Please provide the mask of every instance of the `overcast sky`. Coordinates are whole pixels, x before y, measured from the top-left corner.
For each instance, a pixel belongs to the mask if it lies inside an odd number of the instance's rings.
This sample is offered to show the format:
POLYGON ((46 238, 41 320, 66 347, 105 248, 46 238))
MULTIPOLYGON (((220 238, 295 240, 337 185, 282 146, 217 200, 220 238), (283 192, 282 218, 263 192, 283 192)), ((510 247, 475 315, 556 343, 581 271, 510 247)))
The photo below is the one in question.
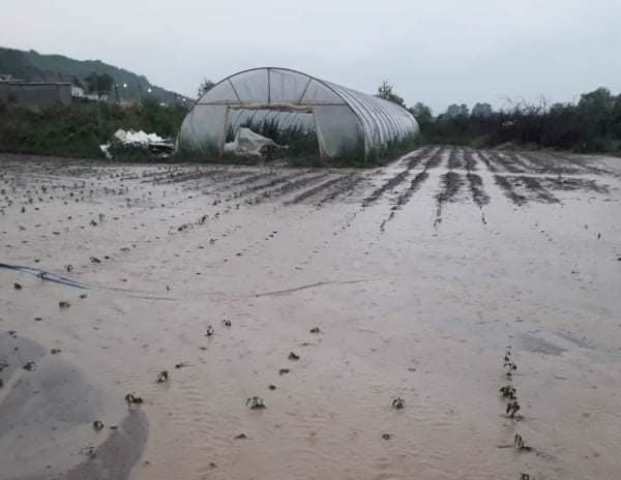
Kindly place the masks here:
POLYGON ((372 94, 383 79, 389 80, 410 106, 419 100, 431 106, 436 113, 451 103, 488 102, 501 107, 506 98, 536 100, 543 95, 550 101, 572 101, 581 93, 605 85, 614 92, 621 92, 621 0, 376 0, 306 0, 134 0, 95 2, 80 0, 2 0, 0 20, 0 46, 63 54, 80 59, 98 59, 146 75, 152 83, 193 97, 202 78, 219 79, 238 70, 256 66, 287 66, 372 94))

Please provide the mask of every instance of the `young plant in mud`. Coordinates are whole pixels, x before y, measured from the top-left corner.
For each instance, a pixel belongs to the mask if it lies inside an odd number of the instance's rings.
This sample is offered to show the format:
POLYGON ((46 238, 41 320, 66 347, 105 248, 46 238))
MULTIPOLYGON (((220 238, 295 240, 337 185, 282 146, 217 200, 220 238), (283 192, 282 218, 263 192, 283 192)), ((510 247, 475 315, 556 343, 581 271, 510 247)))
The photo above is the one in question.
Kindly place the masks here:
POLYGON ((254 396, 249 398, 246 400, 246 406, 251 409, 254 410, 261 409, 265 409, 266 407, 264 400, 260 397, 258 396, 254 396))
POLYGON ((128 405, 134 405, 141 404, 143 403, 143 399, 141 397, 137 396, 132 393, 128 393, 125 397, 125 399, 128 405))
POLYGON ((506 411, 506 413, 510 419, 515 419, 517 413, 521 408, 517 400, 513 400, 507 404, 506 411))
POLYGON ((516 433, 514 437, 514 447, 519 451, 523 451, 527 452, 532 451, 532 447, 528 446, 521 435, 516 433))
POLYGON ((516 395, 516 388, 510 385, 502 386, 499 390, 503 398, 503 399, 516 400, 517 396, 516 395))

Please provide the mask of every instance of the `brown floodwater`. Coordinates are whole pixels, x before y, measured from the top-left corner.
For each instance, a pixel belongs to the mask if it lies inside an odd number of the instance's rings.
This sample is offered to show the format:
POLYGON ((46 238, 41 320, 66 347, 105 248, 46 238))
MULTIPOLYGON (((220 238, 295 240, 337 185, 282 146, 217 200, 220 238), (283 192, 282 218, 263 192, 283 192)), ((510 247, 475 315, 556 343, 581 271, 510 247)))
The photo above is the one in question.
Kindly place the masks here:
POLYGON ((621 159, 428 147, 383 167, 369 171, 185 165, 135 165, 0 155, 0 450, 0 479, 76 478, 189 479, 519 479, 524 472, 537 479, 621 479, 621 265, 621 159), (515 419, 508 416, 499 388, 512 384, 521 407, 515 419), (508 379, 503 360, 508 347, 517 368, 508 379), (250 409, 246 399, 256 396, 264 400, 265 409, 250 409), (126 393, 141 397, 143 404, 127 406, 126 393), (530 449, 513 448, 518 433, 530 449), (155 382, 162 370, 169 372, 166 383, 155 382), (396 398, 403 399, 404 409, 391 407, 396 398), (103 422, 104 430, 92 428, 95 420, 103 422))

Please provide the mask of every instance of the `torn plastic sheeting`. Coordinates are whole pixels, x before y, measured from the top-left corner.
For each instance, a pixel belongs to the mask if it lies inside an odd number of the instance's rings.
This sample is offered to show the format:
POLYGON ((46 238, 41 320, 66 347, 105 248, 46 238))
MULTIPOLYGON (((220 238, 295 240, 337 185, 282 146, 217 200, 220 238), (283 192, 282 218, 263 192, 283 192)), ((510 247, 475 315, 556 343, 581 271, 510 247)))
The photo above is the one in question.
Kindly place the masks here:
POLYGON ((116 140, 124 144, 136 144, 149 145, 161 143, 165 143, 165 139, 154 133, 147 133, 141 130, 139 131, 118 129, 113 135, 116 140))
POLYGON ((239 155, 246 155, 261 156, 265 147, 286 148, 277 144, 276 142, 255 132, 248 128, 239 128, 236 134, 233 142, 226 143, 223 150, 228 153, 233 153, 239 155))

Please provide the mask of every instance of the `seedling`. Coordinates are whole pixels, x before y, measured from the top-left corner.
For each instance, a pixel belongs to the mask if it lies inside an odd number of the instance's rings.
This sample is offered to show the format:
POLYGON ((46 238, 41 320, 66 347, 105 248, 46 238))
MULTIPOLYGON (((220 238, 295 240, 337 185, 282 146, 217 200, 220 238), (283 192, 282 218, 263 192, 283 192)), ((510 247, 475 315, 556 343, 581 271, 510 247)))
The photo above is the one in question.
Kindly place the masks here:
POLYGON ((265 409, 267 407, 266 406, 263 399, 262 398, 257 396, 249 397, 246 401, 246 406, 253 410, 261 409, 265 409))

